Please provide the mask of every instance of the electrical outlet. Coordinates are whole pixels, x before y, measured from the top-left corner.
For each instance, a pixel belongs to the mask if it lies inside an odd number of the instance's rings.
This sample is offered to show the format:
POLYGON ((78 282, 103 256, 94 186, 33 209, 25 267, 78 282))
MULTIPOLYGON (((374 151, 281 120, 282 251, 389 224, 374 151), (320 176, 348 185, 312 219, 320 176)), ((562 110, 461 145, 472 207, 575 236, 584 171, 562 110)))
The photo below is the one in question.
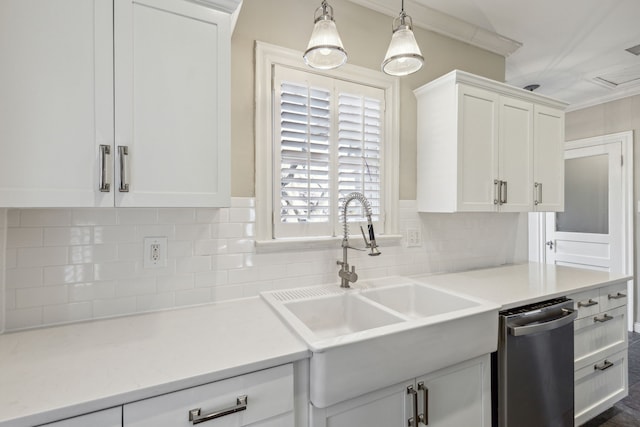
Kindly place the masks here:
POLYGON ((421 246, 421 238, 420 229, 408 229, 407 232, 407 237, 406 239, 407 243, 407 247, 416 247, 421 246))
POLYGON ((143 264, 144 268, 162 268, 167 266, 167 237, 145 237, 143 240, 144 255, 143 253, 143 264))

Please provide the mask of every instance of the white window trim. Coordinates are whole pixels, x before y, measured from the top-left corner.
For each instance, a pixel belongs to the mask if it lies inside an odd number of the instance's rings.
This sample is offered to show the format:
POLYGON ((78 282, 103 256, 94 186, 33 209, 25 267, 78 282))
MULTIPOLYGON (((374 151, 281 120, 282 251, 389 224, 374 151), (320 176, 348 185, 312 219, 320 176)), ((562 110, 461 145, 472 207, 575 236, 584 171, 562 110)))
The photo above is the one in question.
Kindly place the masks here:
MULTIPOLYGON (((313 249, 327 247, 334 247, 341 237, 273 239, 273 205, 272 188, 273 176, 272 107, 272 66, 278 64, 308 72, 314 72, 303 61, 302 52, 256 41, 255 50, 255 114, 256 214, 256 249, 261 252, 296 249, 313 249)), ((384 191, 385 234, 377 237, 380 242, 399 243, 398 226, 399 190, 399 79, 385 75, 381 72, 358 66, 347 64, 337 69, 320 73, 328 76, 357 83, 378 87, 385 91, 385 121, 384 136, 385 140, 384 151, 385 181, 381 184, 384 191)))

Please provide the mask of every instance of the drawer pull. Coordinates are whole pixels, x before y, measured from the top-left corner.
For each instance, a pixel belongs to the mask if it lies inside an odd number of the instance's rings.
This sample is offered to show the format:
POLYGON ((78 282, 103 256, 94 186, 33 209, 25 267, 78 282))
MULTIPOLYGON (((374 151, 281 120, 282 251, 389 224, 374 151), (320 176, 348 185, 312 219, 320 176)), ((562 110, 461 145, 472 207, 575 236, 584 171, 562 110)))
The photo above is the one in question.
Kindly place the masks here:
POLYGON ((246 410, 247 406, 248 399, 247 395, 242 395, 237 397, 237 401, 236 406, 212 412, 208 414, 201 415, 201 408, 193 409, 189 411, 189 421, 191 421, 193 425, 215 419, 246 410))
POLYGON ((581 301, 579 302, 578 303, 578 307, 590 307, 598 304, 598 302, 592 299, 590 299, 586 302, 581 301))
POLYGON ((610 294, 609 293, 608 298, 609 300, 614 299, 618 299, 625 298, 627 295, 620 292, 618 292, 618 293, 614 295, 610 294))
POLYGON ((615 365, 611 362, 605 359, 602 365, 594 365, 594 370, 598 370, 603 371, 615 365))
POLYGON ((604 314, 603 317, 594 317, 594 322, 606 322, 614 319, 614 317, 607 314, 604 314))

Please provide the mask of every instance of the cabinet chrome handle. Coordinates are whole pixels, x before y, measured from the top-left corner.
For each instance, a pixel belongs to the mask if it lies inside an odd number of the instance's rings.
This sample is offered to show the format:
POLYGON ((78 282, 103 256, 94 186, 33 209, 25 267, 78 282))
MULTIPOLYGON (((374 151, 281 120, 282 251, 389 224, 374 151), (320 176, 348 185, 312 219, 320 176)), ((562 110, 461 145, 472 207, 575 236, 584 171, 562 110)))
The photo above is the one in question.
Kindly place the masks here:
POLYGON ((189 411, 189 420, 193 425, 208 421, 246 410, 248 402, 248 395, 242 395, 237 397, 237 402, 235 406, 212 412, 207 414, 201 415, 201 408, 193 409, 189 411))
POLYGON ((418 417, 419 421, 423 423, 424 425, 428 425, 429 421, 428 400, 429 391, 426 387, 423 382, 419 382, 418 385, 418 391, 422 391, 423 393, 423 406, 424 412, 423 414, 419 414, 418 417))
POLYGON ((618 293, 614 295, 610 294, 608 296, 608 300, 615 299, 625 298, 627 295, 620 292, 618 292, 618 293))
POLYGON ((589 301, 584 302, 582 301, 578 302, 578 307, 590 307, 598 304, 598 302, 592 299, 587 300, 589 301))
POLYGON ((407 387, 407 394, 411 396, 412 400, 412 417, 408 419, 407 423, 408 427, 418 427, 418 413, 417 415, 418 409, 418 393, 411 384, 410 386, 407 387))
POLYGON ((536 183, 538 182, 534 183, 534 187, 536 190, 536 195, 534 200, 534 204, 537 205, 542 203, 542 183, 536 183))
POLYGON ((99 186, 99 192, 110 192, 111 185, 108 181, 108 167, 107 156, 111 156, 111 146, 107 145, 100 145, 99 148, 100 163, 99 186))
POLYGON ((499 205, 501 201, 501 181, 495 178, 494 183, 494 202, 493 200, 494 205, 499 205))
POLYGON ((506 204, 508 199, 507 198, 507 191, 508 193, 507 185, 507 181, 501 181, 501 185, 500 198, 501 196, 500 204, 506 204), (504 188, 504 190, 501 189, 504 188))
POLYGON ((118 150, 120 171, 120 181, 119 192, 129 192, 128 173, 128 146, 118 146, 118 150))
POLYGON ((594 370, 598 370, 603 371, 615 365, 611 362, 605 359, 602 365, 594 365, 594 370))
POLYGON ((599 318, 600 317, 594 317, 594 322, 599 322, 603 323, 614 319, 615 318, 607 314, 604 314, 603 317, 599 318))

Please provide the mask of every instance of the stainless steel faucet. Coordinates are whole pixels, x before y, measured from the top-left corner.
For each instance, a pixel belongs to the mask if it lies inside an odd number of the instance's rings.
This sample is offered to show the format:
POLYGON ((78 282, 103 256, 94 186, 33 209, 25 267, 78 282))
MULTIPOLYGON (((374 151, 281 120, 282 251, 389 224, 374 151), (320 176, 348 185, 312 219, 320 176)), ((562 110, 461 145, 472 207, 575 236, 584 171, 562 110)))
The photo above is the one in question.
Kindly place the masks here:
POLYGON ((371 218, 372 213, 370 203, 362 193, 357 192, 353 192, 347 195, 343 204, 342 213, 343 228, 344 232, 342 243, 343 253, 343 261, 338 260, 336 264, 341 266, 338 274, 341 279, 341 288, 350 288, 350 283, 357 282, 358 276, 355 271, 355 266, 349 266, 348 261, 348 249, 363 250, 349 246, 348 235, 349 237, 347 218, 347 209, 350 202, 354 200, 358 200, 364 208, 366 213, 369 239, 368 241, 363 228, 364 227, 360 227, 366 247, 370 249, 369 256, 376 256, 380 254, 375 238, 373 224, 371 218))

